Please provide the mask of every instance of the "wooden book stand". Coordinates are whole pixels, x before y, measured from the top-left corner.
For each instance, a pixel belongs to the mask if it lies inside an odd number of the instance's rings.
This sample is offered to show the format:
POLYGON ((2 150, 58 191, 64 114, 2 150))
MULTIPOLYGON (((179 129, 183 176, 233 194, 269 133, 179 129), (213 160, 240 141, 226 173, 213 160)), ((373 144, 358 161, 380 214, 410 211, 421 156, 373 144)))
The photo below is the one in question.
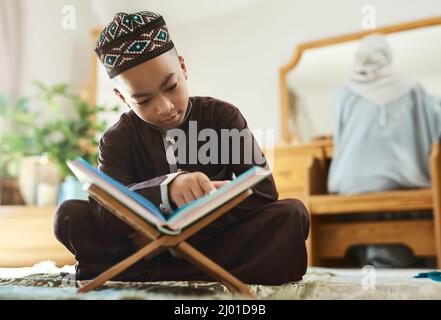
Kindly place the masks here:
POLYGON ((118 217, 125 221, 135 229, 152 240, 151 242, 127 258, 113 266, 90 281, 85 285, 80 287, 77 292, 87 292, 96 288, 125 270, 143 258, 150 258, 170 248, 179 256, 185 259, 218 281, 222 283, 234 294, 241 294, 250 298, 255 298, 246 285, 227 271, 204 255, 185 241, 188 238, 234 207, 252 194, 251 188, 242 193, 212 212, 186 228, 179 235, 165 235, 124 205, 96 185, 92 184, 88 187, 87 191, 96 201, 118 217))

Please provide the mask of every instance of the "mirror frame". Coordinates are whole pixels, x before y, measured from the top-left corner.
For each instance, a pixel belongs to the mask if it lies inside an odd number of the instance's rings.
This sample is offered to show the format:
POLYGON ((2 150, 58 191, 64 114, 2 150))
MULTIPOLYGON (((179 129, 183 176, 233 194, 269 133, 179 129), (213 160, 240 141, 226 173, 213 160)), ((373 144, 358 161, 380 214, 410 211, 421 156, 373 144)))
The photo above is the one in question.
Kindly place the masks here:
POLYGON ((282 143, 288 144, 292 142, 295 137, 298 141, 300 137, 296 137, 289 131, 289 121, 290 117, 289 106, 289 93, 287 77, 288 73, 295 68, 304 52, 308 50, 358 40, 369 34, 378 33, 387 34, 422 28, 437 25, 441 25, 441 16, 436 16, 436 17, 404 23, 396 24, 374 29, 327 38, 312 41, 299 44, 296 48, 294 54, 288 63, 282 66, 279 70, 280 106, 280 119, 282 143))
MULTIPOLYGON (((90 88, 89 97, 88 101, 93 105, 96 104, 97 100, 97 93, 98 71, 98 59, 94 51, 94 49, 92 54, 91 61, 91 68, 89 88, 90 88)), ((92 42, 92 48, 95 49, 95 45, 101 31, 102 30, 98 27, 91 29, 92 42)))

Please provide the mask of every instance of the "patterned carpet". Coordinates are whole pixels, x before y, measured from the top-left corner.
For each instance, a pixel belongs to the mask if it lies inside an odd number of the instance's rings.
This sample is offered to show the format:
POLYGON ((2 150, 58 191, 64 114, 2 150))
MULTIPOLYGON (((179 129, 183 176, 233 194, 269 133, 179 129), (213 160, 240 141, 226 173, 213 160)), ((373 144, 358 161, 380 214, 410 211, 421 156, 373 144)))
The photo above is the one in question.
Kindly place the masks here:
MULTIPOLYGON (((240 295, 233 298, 223 285, 213 282, 186 282, 123 282, 109 281, 98 290, 89 293, 77 294, 76 287, 79 283, 73 280, 73 266, 58 268, 51 262, 43 262, 29 268, 0 268, 0 299, 94 299, 105 300, 128 299, 241 299, 240 295)), ((260 299, 409 299, 441 299, 441 283, 426 279, 416 279, 413 277, 424 270, 405 269, 399 270, 393 270, 381 269, 370 271, 370 278, 366 278, 367 274, 366 270, 356 269, 340 269, 310 268, 302 281, 276 286, 251 285, 250 289, 260 299)))

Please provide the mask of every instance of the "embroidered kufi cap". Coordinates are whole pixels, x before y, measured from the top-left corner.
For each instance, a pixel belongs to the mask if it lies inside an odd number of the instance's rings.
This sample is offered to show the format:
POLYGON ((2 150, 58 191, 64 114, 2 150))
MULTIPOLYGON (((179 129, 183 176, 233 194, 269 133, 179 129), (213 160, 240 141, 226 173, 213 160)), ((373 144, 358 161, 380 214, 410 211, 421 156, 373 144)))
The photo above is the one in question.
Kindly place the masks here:
POLYGON ((169 32, 162 16, 153 12, 145 11, 131 14, 120 12, 115 14, 114 18, 103 30, 97 40, 95 52, 107 71, 110 78, 113 78, 122 72, 148 60, 152 59, 172 49, 174 45, 170 38, 169 32))

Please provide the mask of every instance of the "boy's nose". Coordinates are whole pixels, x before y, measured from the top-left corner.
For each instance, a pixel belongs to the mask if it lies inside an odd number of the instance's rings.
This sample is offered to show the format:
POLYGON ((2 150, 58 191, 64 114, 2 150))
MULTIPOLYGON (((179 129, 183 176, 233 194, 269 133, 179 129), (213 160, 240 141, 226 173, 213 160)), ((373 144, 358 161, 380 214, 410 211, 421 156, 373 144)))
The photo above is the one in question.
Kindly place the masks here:
POLYGON ((161 99, 157 102, 156 107, 156 114, 159 116, 169 115, 171 111, 173 108, 173 104, 169 101, 165 99, 161 99))

